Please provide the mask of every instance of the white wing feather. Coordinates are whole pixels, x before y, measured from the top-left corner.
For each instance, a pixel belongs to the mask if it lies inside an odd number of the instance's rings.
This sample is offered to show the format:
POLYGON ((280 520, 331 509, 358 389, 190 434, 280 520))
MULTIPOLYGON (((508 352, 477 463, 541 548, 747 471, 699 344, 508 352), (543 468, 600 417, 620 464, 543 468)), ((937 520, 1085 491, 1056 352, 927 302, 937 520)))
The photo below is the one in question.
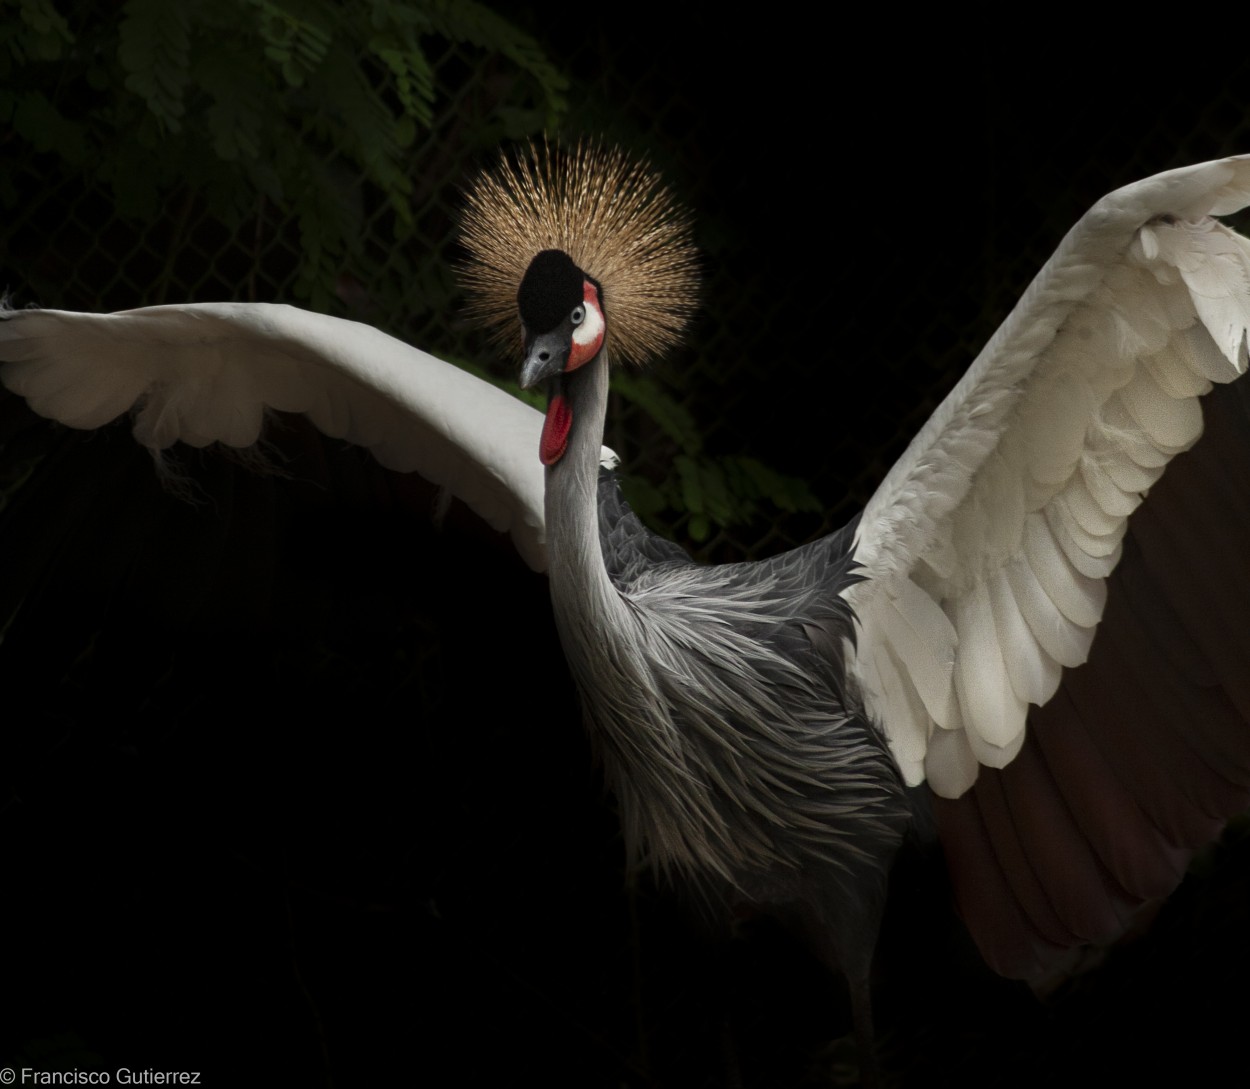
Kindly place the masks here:
POLYGON ((134 437, 155 452, 181 441, 200 447, 216 442, 246 448, 259 439, 266 409, 305 413, 322 432, 368 448, 383 466, 402 472, 415 471, 460 498, 495 529, 509 532, 525 561, 536 570, 546 569, 542 470, 538 455, 542 413, 483 381, 368 326, 282 305, 207 304, 155 307, 103 315, 44 310, 10 311, 0 323, 0 380, 40 414, 76 428, 98 428, 135 406, 134 437))
POLYGON ((1250 205, 1250 159, 1236 158, 1161 174, 1105 197, 1074 227, 959 384, 935 412, 872 497, 862 518, 856 556, 869 578, 846 592, 863 629, 852 668, 910 784, 925 778, 938 794, 956 798, 974 782, 979 764, 1002 767, 1020 751, 1029 705, 1046 703, 1059 685, 1061 669, 1084 663, 1103 609, 1106 577, 1117 563, 1128 517, 1174 455, 1194 444, 1203 431, 1199 395, 1245 372, 1250 321, 1250 242, 1211 218, 1250 205), (888 697, 882 690, 894 677, 919 698, 888 697))

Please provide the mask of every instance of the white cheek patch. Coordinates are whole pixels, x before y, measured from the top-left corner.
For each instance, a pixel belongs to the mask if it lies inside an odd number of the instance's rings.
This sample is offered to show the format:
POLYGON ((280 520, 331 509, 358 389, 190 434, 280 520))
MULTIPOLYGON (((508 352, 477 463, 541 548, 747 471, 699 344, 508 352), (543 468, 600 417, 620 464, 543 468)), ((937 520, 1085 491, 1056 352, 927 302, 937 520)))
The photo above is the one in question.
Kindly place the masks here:
POLYGON ((572 336, 573 343, 584 348, 595 344, 603 334, 605 322, 597 303, 587 300, 585 304, 586 316, 582 323, 574 329, 572 336))

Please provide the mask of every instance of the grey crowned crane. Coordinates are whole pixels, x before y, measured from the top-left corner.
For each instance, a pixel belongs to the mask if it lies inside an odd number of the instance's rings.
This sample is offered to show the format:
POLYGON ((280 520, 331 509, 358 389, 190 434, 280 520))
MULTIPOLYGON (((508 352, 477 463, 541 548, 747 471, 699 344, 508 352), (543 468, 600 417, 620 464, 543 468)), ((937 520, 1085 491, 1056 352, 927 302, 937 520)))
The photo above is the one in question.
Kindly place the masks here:
POLYGON ((1250 159, 1231 159, 1165 173, 1108 195, 1073 228, 1009 317, 890 472, 860 517, 840 532, 764 562, 707 568, 641 527, 600 465, 610 361, 662 356, 694 307, 694 264, 684 218, 651 172, 616 154, 585 150, 507 162, 472 189, 465 229, 478 312, 524 351, 522 384, 548 387, 547 415, 368 327, 284 307, 234 304, 156 307, 110 315, 14 310, 0 327, 0 378, 38 413, 77 428, 96 428, 133 408, 135 438, 156 452, 180 442, 248 447, 260 438, 267 408, 306 414, 322 432, 368 447, 386 468, 426 475, 511 537, 531 567, 547 570, 560 637, 634 857, 785 917, 848 979, 867 1071, 871 1068, 868 977, 892 860, 918 810, 933 804, 963 916, 988 963, 1006 975, 1033 977, 1074 946, 1113 940, 1141 905, 1174 889, 1192 852, 1250 803, 1250 655, 1243 624, 1250 583, 1238 577, 1250 538, 1250 417, 1242 387, 1250 322, 1250 244, 1214 219, 1250 204, 1250 159))

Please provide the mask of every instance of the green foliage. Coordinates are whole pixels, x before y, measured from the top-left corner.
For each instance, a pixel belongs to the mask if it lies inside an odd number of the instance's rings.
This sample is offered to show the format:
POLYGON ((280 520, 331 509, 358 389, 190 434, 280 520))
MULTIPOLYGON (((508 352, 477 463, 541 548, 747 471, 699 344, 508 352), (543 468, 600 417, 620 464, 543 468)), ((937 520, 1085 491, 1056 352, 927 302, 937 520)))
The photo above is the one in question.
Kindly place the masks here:
POLYGON ((61 58, 64 47, 74 41, 67 24, 50 0, 11 0, 0 8, 16 6, 19 10, 19 21, 15 22, 9 17, 0 28, 0 41, 4 42, 13 59, 20 64, 30 61, 52 61, 61 58))
POLYGON ((11 120, 14 133, 29 142, 38 152, 56 152, 69 163, 76 165, 83 163, 88 157, 88 144, 85 126, 63 117, 41 91, 34 90, 17 97, 12 106, 11 120))
POLYGON ((117 57, 126 73, 125 88, 142 99, 159 124, 172 133, 179 132, 185 108, 185 94, 190 78, 190 25, 197 6, 183 3, 170 4, 162 0, 127 0, 125 17, 120 24, 117 57))
POLYGON ((305 13, 297 4, 287 7, 264 0, 252 0, 252 4, 260 12, 259 31, 266 43, 264 51, 266 57, 278 65, 287 84, 294 89, 303 86, 306 78, 316 72, 326 60, 332 45, 331 31, 332 11, 323 5, 308 5, 305 13))
POLYGON ((504 19, 477 0, 432 0, 425 9, 434 30, 448 39, 481 47, 496 49, 520 70, 528 73, 544 87, 556 89, 547 99, 544 113, 537 109, 525 110, 504 108, 498 112, 504 127, 501 137, 514 140, 540 129, 554 130, 568 109, 568 102, 563 93, 567 85, 561 73, 548 59, 534 40, 510 27, 504 19))
MULTIPOLYGON (((204 205, 232 231, 262 206, 297 219, 302 253, 295 294, 321 308, 331 304, 345 267, 364 273, 360 185, 376 187, 369 203, 389 209, 397 239, 409 237, 414 223, 412 147, 435 122, 439 92, 430 55, 443 56, 448 41, 466 43, 508 64, 506 103, 532 119, 531 133, 564 115, 566 81, 529 37, 477 3, 430 0, 126 0, 119 18, 95 5, 65 0, 0 0, 0 124, 38 153, 50 154, 109 187, 121 215, 151 221, 163 208, 204 205)), ((4 185, 0 199, 17 200, 13 187, 4 185)), ((485 141, 488 124, 475 126, 485 141)))
POLYGON ((712 456, 704 453, 701 433, 687 410, 649 376, 623 371, 614 375, 613 388, 619 395, 641 408, 678 451, 672 461, 672 468, 666 480, 658 486, 626 474, 626 490, 632 505, 645 520, 663 523, 666 510, 688 513, 688 532, 695 541, 705 541, 713 529, 742 525, 761 515, 764 503, 788 512, 819 512, 823 507, 804 482, 771 469, 755 459, 741 456, 712 456))

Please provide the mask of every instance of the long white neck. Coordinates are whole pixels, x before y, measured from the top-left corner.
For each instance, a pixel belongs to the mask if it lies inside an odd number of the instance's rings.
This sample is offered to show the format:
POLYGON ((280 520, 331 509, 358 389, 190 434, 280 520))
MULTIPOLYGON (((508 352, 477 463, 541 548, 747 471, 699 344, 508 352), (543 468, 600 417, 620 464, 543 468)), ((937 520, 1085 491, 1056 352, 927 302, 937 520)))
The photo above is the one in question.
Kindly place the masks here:
POLYGON ((627 611, 608 576, 601 551, 598 520, 598 478, 609 385, 609 362, 604 350, 596 358, 572 374, 566 383, 566 393, 573 418, 565 454, 547 472, 545 504, 551 590, 557 621, 569 656, 578 655, 581 639, 603 638, 603 632, 621 631, 627 611))

